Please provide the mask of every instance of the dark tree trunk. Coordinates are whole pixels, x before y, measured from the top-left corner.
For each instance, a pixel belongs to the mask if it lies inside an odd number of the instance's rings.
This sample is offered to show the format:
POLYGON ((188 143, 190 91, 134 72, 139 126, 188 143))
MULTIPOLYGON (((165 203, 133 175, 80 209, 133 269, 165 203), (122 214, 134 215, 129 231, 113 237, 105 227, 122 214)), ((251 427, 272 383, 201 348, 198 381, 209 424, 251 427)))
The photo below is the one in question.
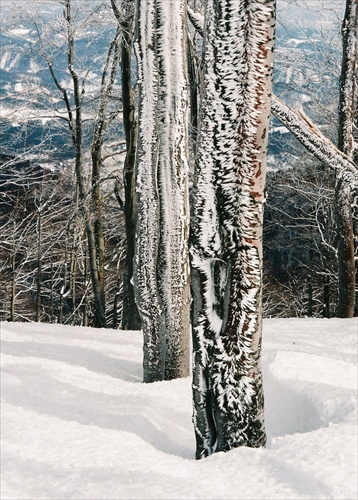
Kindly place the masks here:
POLYGON ((36 295, 36 322, 40 322, 41 316, 41 306, 42 284, 42 249, 41 245, 42 241, 42 219, 41 215, 40 208, 38 208, 37 227, 37 239, 38 237, 37 246, 37 275, 36 282, 37 280, 36 295))
POLYGON ((329 277, 328 279, 326 275, 324 278, 323 289, 323 317, 328 318, 330 318, 331 314, 330 311, 330 292, 329 277))
POLYGON ((126 249, 125 264, 123 276, 123 298, 122 329, 127 330, 140 330, 141 324, 139 315, 135 300, 133 281, 133 262, 135 251, 136 212, 135 191, 135 172, 136 150, 137 126, 135 115, 135 103, 132 82, 132 68, 131 70, 135 4, 134 0, 126 0, 123 6, 124 17, 120 20, 122 29, 121 58, 122 93, 123 109, 123 124, 126 141, 126 155, 124 165, 123 177, 124 183, 124 205, 126 240, 126 249))
MULTIPOLYGON (((100 187, 100 183, 102 166, 102 159, 103 132, 99 132, 102 136, 95 141, 92 147, 92 187, 91 200, 92 202, 91 211, 93 215, 93 228, 96 253, 96 261, 101 307, 104 311, 106 310, 105 297, 105 242, 103 226, 104 211, 103 210, 103 198, 100 187)), ((97 326, 106 326, 101 324, 97 326)))
POLYGON ((351 202, 351 193, 350 186, 337 176, 335 190, 335 196, 336 218, 338 241, 338 275, 339 279, 338 300, 338 304, 336 316, 342 318, 349 318, 353 317, 355 300, 355 270, 354 247, 354 241, 351 202))
MULTIPOLYGON (((340 81, 339 117, 338 142, 338 147, 348 158, 353 159, 353 127, 356 110, 356 87, 357 39, 358 4, 356 0, 346 0, 346 6, 345 15, 342 26, 343 49, 342 60, 342 67, 340 81)), ((352 199, 350 185, 337 175, 335 190, 336 213, 338 245, 339 286, 337 316, 344 318, 353 317, 355 300, 355 275, 354 242, 352 211, 352 199)))
POLYGON ((16 255, 15 250, 14 252, 11 256, 11 287, 10 308, 10 321, 15 321, 15 308, 16 286, 16 255))
POLYGON ((199 89, 199 85, 198 66, 195 53, 195 48, 191 39, 189 37, 187 47, 188 45, 188 72, 190 95, 190 137, 191 143, 193 150, 193 155, 195 159, 196 153, 197 140, 198 128, 198 121, 199 109, 198 103, 199 89))

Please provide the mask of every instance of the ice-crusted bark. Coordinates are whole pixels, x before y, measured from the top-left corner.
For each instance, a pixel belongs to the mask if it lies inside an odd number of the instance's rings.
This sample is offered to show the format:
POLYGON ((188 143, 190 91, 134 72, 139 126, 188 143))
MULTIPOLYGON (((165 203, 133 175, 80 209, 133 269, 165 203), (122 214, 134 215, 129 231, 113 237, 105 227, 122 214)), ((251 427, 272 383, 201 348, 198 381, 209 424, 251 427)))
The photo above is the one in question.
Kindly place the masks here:
POLYGON ((134 274, 138 308, 141 318, 144 337, 144 381, 168 379, 189 375, 189 283, 188 238, 189 211, 188 204, 187 125, 187 92, 185 31, 186 0, 140 0, 138 14, 138 57, 140 73, 139 137, 136 186, 138 215, 135 266, 134 274))
MULTIPOLYGON (((342 56, 342 67, 340 81, 339 117, 338 138, 338 147, 349 159, 353 160, 354 143, 353 128, 356 110, 356 92, 357 38, 358 6, 357 0, 346 0, 346 8, 342 28, 343 47, 342 56)), ((335 195, 338 247, 339 291, 337 317, 353 317, 355 301, 355 272, 354 249, 354 236, 353 231, 351 186, 339 174, 336 178, 335 195)))
POLYGON ((160 240, 158 260, 158 280, 160 294, 164 310, 166 334, 166 356, 165 379, 189 375, 189 303, 190 299, 188 241, 189 229, 187 135, 188 87, 186 69, 186 0, 157 0, 157 54, 159 78, 159 92, 157 116, 158 122, 158 186, 160 201, 160 240))
POLYGON ((137 230, 134 270, 134 281, 137 305, 141 320, 143 333, 144 357, 143 361, 145 382, 164 379, 165 367, 165 335, 163 310, 159 294, 157 279, 157 264, 159 241, 160 207, 157 185, 157 175, 156 170, 158 154, 157 131, 158 71, 155 50, 155 31, 156 23, 155 0, 146 0, 138 3, 138 68, 140 87, 139 110, 139 122, 136 181, 137 209, 137 230))
POLYGON ((194 353, 193 395, 194 399, 194 422, 197 444, 197 458, 242 445, 257 447, 265 444, 263 392, 260 359, 262 324, 261 302, 262 282, 262 230, 267 142, 270 108, 272 77, 272 65, 275 22, 275 0, 206 0, 204 46, 204 69, 201 116, 194 188, 194 208, 191 241, 193 308, 192 320, 194 353))
POLYGON ((340 81, 339 123, 338 144, 339 149, 345 153, 351 159, 353 156, 353 128, 356 109, 357 59, 358 5, 357 0, 346 0, 346 7, 344 19, 342 25, 343 52, 342 57, 342 65, 340 81))
POLYGON ((336 172, 348 183, 357 184, 358 169, 354 162, 334 145, 309 119, 302 111, 293 110, 286 105, 277 97, 273 96, 272 103, 272 113, 314 156, 336 172))

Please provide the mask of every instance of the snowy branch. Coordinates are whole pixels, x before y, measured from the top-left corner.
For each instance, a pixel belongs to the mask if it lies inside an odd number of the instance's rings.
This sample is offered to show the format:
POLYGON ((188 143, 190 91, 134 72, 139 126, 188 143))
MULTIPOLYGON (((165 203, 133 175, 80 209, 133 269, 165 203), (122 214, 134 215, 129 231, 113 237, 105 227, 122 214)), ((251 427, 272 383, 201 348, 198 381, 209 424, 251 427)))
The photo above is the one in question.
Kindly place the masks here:
POLYGON ((198 12, 187 6, 187 11, 189 19, 193 26, 199 34, 203 37, 204 31, 204 16, 198 12))
POLYGON ((349 183, 357 184, 358 167, 327 138, 322 133, 303 112, 303 110, 293 110, 287 106, 277 97, 273 95, 271 109, 273 114, 315 157, 326 164, 337 172, 349 183))

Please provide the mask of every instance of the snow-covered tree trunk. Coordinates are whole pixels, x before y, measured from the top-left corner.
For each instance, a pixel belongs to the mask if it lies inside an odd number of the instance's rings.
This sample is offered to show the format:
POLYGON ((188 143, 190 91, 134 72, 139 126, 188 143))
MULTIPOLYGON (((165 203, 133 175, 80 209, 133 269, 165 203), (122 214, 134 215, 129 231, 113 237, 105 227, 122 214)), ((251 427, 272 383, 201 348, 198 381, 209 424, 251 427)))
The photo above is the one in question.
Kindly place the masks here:
POLYGON ((345 16, 342 25, 343 51, 342 58, 342 65, 340 83, 339 122, 338 147, 342 151, 351 159, 353 158, 354 141, 353 134, 353 128, 356 111, 357 73, 357 61, 358 5, 357 0, 346 0, 346 5, 345 16))
MULTIPOLYGON (((343 47, 342 64, 340 83, 339 121, 338 136, 338 148, 352 161, 354 148, 353 127, 356 110, 356 76, 357 54, 357 37, 358 5, 357 0, 346 0, 346 6, 345 15, 342 26, 343 47)), ((337 175, 335 192, 338 245, 339 280, 339 296, 337 317, 353 317, 355 298, 355 277, 354 242, 352 212, 351 206, 352 202, 351 189, 350 185, 337 175)))
POLYGON ((134 277, 137 304, 142 323, 144 338, 144 380, 148 382, 189 375, 189 287, 188 234, 189 218, 188 195, 187 136, 187 101, 188 97, 186 67, 186 30, 185 26, 186 0, 139 0, 138 11, 138 55, 140 90, 136 188, 138 217, 134 277))
POLYGON ((344 178, 345 182, 354 184, 357 183, 357 174, 358 172, 357 165, 336 147, 311 121, 302 111, 293 110, 274 95, 272 97, 272 113, 294 136, 299 142, 303 145, 318 159, 327 165, 331 169, 344 178))
POLYGON ((262 291, 262 231, 267 143, 270 110, 275 19, 275 0, 207 0, 205 16, 203 89, 194 190, 194 208, 191 239, 193 314, 194 373, 193 377, 194 421, 197 444, 197 458, 242 445, 257 447, 265 444, 264 405, 260 359, 262 327, 261 295, 262 291))

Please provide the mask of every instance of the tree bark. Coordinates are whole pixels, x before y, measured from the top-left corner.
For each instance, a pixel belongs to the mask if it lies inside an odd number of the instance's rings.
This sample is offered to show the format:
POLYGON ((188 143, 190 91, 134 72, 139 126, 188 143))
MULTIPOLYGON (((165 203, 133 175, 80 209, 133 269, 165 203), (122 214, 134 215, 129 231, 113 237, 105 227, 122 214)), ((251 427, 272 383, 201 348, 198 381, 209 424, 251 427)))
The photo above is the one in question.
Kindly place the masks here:
POLYGON ((42 222, 41 209, 42 208, 38 207, 37 220, 37 275, 36 282, 37 280, 36 293, 36 322, 40 322, 41 318, 41 306, 42 284, 42 222))
POLYGON ((193 308, 192 320, 193 332, 194 360, 193 394, 194 398, 194 423, 197 445, 196 458, 244 445, 254 447, 265 445, 266 439, 264 424, 262 376, 260 362, 262 323, 262 228, 267 144, 272 82, 272 57, 275 23, 275 2, 271 0, 207 0, 205 16, 203 93, 194 188, 194 209, 191 240, 193 308))
MULTIPOLYGON (((343 51, 342 56, 342 65, 340 81, 339 116, 338 141, 338 148, 349 158, 353 160, 354 145, 353 128, 356 110, 356 86, 357 42, 358 4, 355 0, 346 0, 346 6, 345 15, 342 26, 343 51)), ((338 245, 339 287, 337 317, 353 317, 355 301, 355 275, 354 242, 351 187, 340 176, 336 176, 335 192, 338 245)))
POLYGON ((13 322, 15 321, 15 309, 16 287, 16 251, 14 250, 10 257, 11 267, 11 287, 10 308, 10 321, 13 322))
POLYGON ((338 242, 337 246, 338 254, 338 303, 336 316, 342 318, 352 318, 354 314, 355 296, 355 270, 354 247, 354 240, 351 201, 352 199, 350 185, 338 176, 336 176, 335 191, 335 203, 337 231, 338 242))
POLYGON ((123 125, 126 141, 126 154, 123 171, 124 191, 124 207, 126 238, 126 251, 125 264, 123 276, 123 298, 122 329, 127 330, 140 330, 141 324, 139 315, 135 300, 133 281, 133 264, 135 249, 136 211, 135 188, 135 166, 136 154, 137 122, 135 116, 135 102, 132 81, 132 67, 131 69, 134 24, 135 6, 134 0, 125 0, 123 7, 123 16, 121 17, 114 0, 112 0, 112 6, 118 20, 120 21, 122 30, 121 57, 122 96, 123 108, 123 125))
POLYGON ((136 180, 138 217, 134 276, 138 309, 140 314, 144 336, 144 381, 149 382, 189 375, 189 299, 188 230, 189 216, 188 199, 187 126, 186 33, 185 26, 186 0, 139 0, 138 11, 138 57, 140 90, 139 129, 136 180))

